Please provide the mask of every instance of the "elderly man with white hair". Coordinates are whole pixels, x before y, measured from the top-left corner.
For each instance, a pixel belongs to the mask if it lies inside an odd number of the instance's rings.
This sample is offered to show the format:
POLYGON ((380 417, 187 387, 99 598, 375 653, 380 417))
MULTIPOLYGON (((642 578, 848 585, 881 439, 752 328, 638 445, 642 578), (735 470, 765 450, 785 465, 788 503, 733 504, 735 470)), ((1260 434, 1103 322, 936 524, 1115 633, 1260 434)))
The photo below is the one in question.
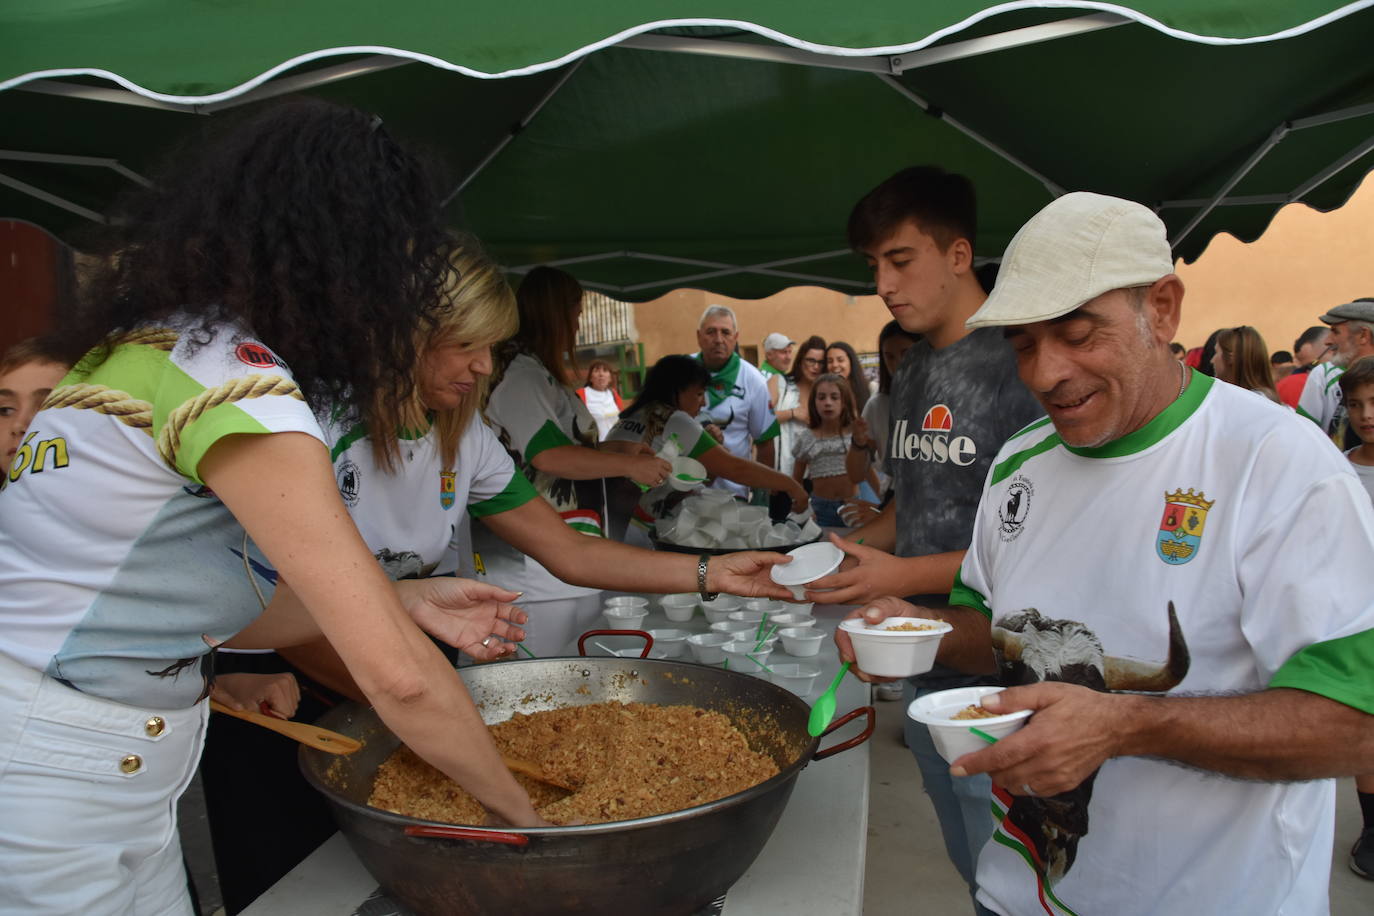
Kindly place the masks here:
MULTIPOLYGON (((741 458, 754 460, 771 467, 774 461, 774 442, 779 433, 779 427, 769 403, 769 392, 764 376, 757 368, 741 358, 737 350, 738 326, 734 312, 726 306, 712 305, 702 314, 697 332, 699 351, 695 356, 712 375, 706 391, 707 404, 699 419, 714 424, 723 432, 725 450, 741 458)), ((749 488, 717 477, 714 486, 741 496, 748 496, 749 488)))
POLYGON ((902 613, 941 617, 956 626, 940 643, 939 661, 967 671, 999 671, 1008 689, 981 700, 988 713, 1033 712, 1022 729, 951 762, 952 775, 991 774, 995 831, 978 858, 978 902, 996 914, 1326 913, 1333 834, 1335 777, 1367 772, 1374 755, 1374 598, 1366 572, 1374 565, 1374 511, 1347 462, 1314 425, 1280 406, 1181 366, 1169 353, 1184 295, 1160 219, 1138 203, 1076 192, 1053 201, 1018 232, 1007 250, 996 288, 968 325, 1001 328, 1016 357, 1019 376, 1049 414, 1009 438, 993 464, 948 609, 917 609, 890 597, 858 612, 871 622, 902 613), (1297 506, 1322 524, 1293 526, 1297 506))

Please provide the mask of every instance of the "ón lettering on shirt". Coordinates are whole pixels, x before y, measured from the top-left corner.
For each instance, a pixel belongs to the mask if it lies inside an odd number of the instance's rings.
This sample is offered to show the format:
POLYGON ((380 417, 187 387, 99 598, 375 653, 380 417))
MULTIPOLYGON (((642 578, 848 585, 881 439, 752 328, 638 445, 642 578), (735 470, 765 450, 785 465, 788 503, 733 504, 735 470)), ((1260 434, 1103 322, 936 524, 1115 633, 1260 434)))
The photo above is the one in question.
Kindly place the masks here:
POLYGON ((946 404, 936 404, 927 411, 922 421, 920 434, 908 431, 908 420, 902 419, 896 423, 891 440, 891 457, 895 459, 925 461, 939 464, 950 463, 960 466, 967 466, 976 459, 976 446, 972 439, 966 436, 951 436, 954 426, 953 413, 946 404))

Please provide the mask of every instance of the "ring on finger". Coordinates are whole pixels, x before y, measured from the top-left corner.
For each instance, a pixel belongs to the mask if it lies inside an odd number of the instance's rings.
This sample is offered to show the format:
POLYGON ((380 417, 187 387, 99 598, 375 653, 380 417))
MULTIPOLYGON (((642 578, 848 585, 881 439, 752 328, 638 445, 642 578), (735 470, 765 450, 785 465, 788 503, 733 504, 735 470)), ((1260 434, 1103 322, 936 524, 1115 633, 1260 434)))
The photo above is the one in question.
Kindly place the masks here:
POLYGON ((490 635, 482 640, 480 644, 484 647, 489 647, 490 644, 493 638, 494 637, 490 635))
POLYGON ((1028 784, 1023 784, 1022 787, 1024 794, 1031 797, 1037 797, 1038 793, 1028 784))

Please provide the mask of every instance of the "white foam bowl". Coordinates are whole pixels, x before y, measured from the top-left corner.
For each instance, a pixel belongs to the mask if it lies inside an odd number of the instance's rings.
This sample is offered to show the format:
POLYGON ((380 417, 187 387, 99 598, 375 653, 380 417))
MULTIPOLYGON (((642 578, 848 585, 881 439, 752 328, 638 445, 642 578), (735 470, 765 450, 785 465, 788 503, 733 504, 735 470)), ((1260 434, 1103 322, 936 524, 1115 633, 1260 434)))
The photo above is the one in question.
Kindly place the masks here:
POLYGON ((696 634, 688 637, 686 641, 695 661, 704 664, 718 664, 726 658, 724 646, 733 641, 729 634, 708 632, 696 634))
POLYGON ((722 504, 734 501, 734 496, 730 491, 723 489, 713 487, 704 489, 695 495, 696 499, 701 503, 711 503, 722 504))
POLYGON ((840 628, 849 635, 854 651, 857 666, 867 674, 886 677, 907 677, 929 671, 933 666, 940 639, 954 628, 942 621, 908 617, 891 617, 871 628, 860 618, 848 618, 840 622, 840 628), (893 630, 892 627, 915 623, 933 625, 933 629, 910 631, 893 630))
POLYGON ((665 595, 659 599, 660 606, 669 620, 675 622, 684 622, 690 620, 700 599, 695 593, 676 593, 665 595))
POLYGON ((706 467, 697 460, 684 456, 680 456, 671 460, 672 472, 668 479, 670 486, 675 490, 683 492, 694 489, 702 483, 707 475, 706 467), (691 479, 681 479, 680 475, 685 475, 691 479))
POLYGON ((996 738, 1003 738, 1024 726, 1032 711, 1026 710, 984 719, 954 720, 950 717, 970 705, 980 705, 983 697, 1004 690, 998 686, 978 686, 952 689, 933 693, 917 698, 908 706, 907 715, 913 720, 924 725, 929 729, 935 748, 946 761, 951 763, 962 755, 989 747, 988 743, 969 730, 974 727, 996 738))
POLYGON ((617 596, 605 600, 603 604, 603 609, 607 609, 615 607, 647 608, 649 602, 647 598, 636 596, 617 596))
POLYGON ((755 643, 751 640, 729 642, 722 647, 731 670, 768 678, 769 672, 762 666, 766 666, 772 650, 767 644, 757 651, 753 650, 755 643))
POLYGON ((643 622, 648 616, 647 606, 616 606, 603 609, 603 615, 609 623, 611 629, 627 629, 634 630, 641 629, 643 622))
POLYGON ((722 594, 713 600, 700 602, 700 607, 710 623, 722 622, 729 619, 729 614, 738 610, 743 606, 743 599, 736 596, 722 594))
POLYGON ((833 573, 838 569, 845 555, 841 549, 828 542, 818 542, 798 547, 788 553, 792 560, 789 564, 772 566, 769 573, 773 581, 790 589, 796 599, 803 600, 807 584, 833 573))
POLYGON ((744 610, 751 611, 766 612, 771 616, 782 613, 786 613, 791 610, 787 604, 779 600, 763 598, 747 599, 744 604, 744 610))
POLYGON ((648 631, 654 640, 654 649, 663 651, 665 657, 673 658, 680 657, 686 652, 686 639, 690 634, 688 630, 668 628, 666 629, 652 629, 648 631))
POLYGON ((757 623, 745 621, 726 620, 719 622, 713 623, 709 625, 709 630, 713 632, 718 632, 732 634, 733 639, 735 634, 743 634, 752 635, 757 628, 757 623))
POLYGON ((769 626, 776 625, 780 628, 808 628, 814 626, 816 618, 808 614, 788 612, 769 616, 769 626))
POLYGON ((669 657, 666 651, 655 644, 650 650, 647 656, 643 656, 643 646, 638 647, 626 648, 614 650, 615 657, 637 659, 643 657, 650 659, 661 659, 669 657))
POLYGON ((813 663, 785 663, 771 665, 772 671, 770 678, 773 683, 785 688, 800 696, 805 696, 811 692, 815 681, 820 673, 820 665, 813 663))
POLYGON ((762 622, 766 612, 762 610, 756 610, 747 609, 731 612, 728 616, 728 620, 745 622, 757 625, 762 622))
POLYGON ((777 634, 780 638, 785 652, 789 655, 796 657, 808 657, 817 655, 821 645, 825 638, 825 633, 810 627, 792 627, 779 630, 777 634))

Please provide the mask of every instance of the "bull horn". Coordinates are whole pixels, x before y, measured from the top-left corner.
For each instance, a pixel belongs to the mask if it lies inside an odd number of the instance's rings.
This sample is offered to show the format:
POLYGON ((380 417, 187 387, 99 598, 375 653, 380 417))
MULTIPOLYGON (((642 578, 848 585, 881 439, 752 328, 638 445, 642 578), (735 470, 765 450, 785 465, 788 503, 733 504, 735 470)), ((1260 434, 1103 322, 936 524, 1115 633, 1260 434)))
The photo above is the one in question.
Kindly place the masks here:
POLYGON ((1169 635, 1168 656, 1163 664, 1146 663, 1137 660, 1107 656, 1104 660, 1104 676, 1107 690, 1152 693, 1167 692, 1180 684, 1188 672, 1190 665, 1190 653, 1177 619, 1174 603, 1170 601, 1168 605, 1169 635))
POLYGON ((991 627, 991 639, 994 650, 1006 661, 1019 661, 1022 655, 1024 643, 1020 634, 1006 630, 1000 627, 995 626, 991 627))

